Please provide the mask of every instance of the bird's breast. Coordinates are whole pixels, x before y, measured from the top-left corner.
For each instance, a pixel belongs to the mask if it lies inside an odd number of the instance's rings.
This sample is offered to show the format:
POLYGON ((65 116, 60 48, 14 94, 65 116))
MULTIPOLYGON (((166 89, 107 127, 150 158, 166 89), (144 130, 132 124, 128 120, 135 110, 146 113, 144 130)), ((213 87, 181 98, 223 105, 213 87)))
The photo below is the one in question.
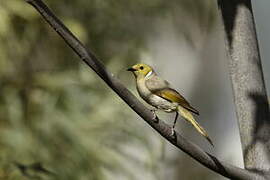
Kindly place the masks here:
POLYGON ((179 104, 171 103, 171 102, 152 93, 147 87, 145 83, 145 80, 137 80, 137 89, 139 94, 146 102, 155 107, 159 109, 163 110, 167 112, 170 112, 175 111, 178 105, 179 104))
POLYGON ((145 80, 143 79, 141 80, 137 80, 137 90, 140 96, 145 100, 152 94, 151 92, 147 87, 145 83, 145 80))

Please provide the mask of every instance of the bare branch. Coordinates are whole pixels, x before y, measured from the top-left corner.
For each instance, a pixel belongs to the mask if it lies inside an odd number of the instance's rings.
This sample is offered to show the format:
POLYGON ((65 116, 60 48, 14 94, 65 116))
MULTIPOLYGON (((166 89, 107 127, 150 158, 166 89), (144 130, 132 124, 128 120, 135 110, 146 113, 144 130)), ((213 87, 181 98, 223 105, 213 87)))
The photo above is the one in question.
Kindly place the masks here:
POLYGON ((153 128, 162 136, 167 139, 170 143, 174 145, 189 155, 200 163, 212 170, 228 178, 245 180, 264 179, 263 177, 257 174, 247 170, 239 168, 225 162, 219 160, 215 157, 207 153, 200 148, 198 146, 187 140, 178 133, 176 132, 174 137, 171 136, 171 128, 165 123, 160 119, 157 123, 153 118, 153 113, 149 110, 123 85, 120 82, 114 75, 107 71, 103 64, 89 51, 88 52, 83 45, 63 24, 51 11, 41 0, 25 0, 34 7, 55 30, 66 42, 86 64, 94 70, 107 84, 114 91, 141 117, 153 128))

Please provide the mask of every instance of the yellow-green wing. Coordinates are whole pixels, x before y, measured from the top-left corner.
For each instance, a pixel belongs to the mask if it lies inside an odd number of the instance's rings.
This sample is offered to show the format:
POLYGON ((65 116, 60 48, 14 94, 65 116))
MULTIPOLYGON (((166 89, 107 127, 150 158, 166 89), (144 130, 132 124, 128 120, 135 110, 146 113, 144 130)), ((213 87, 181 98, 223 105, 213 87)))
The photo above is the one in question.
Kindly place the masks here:
POLYGON ((184 108, 198 115, 199 115, 199 112, 188 103, 186 99, 175 90, 170 88, 166 88, 164 89, 158 90, 154 92, 153 93, 171 102, 175 102, 177 103, 184 108))

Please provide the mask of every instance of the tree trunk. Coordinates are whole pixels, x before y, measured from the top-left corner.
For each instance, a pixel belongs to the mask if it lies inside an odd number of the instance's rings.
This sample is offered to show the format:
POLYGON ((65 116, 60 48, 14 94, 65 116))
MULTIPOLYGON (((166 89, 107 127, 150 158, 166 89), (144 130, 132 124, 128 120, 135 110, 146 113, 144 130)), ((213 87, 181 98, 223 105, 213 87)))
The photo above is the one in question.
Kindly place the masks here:
POLYGON ((218 0, 219 7, 223 22, 226 36, 225 40, 228 56, 229 54, 228 61, 230 74, 234 95, 234 99, 240 134, 244 159, 244 164, 246 169, 252 170, 263 173, 270 168, 270 128, 269 109, 267 96, 264 81, 256 33, 251 3, 251 0, 218 0))

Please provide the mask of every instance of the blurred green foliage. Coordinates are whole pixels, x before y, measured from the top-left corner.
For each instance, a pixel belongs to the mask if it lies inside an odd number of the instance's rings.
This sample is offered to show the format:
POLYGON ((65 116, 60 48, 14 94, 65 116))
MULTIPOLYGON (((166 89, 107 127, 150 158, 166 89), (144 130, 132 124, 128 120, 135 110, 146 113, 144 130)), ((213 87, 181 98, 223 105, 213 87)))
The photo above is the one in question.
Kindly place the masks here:
MULTIPOLYGON (((0 179, 11 180, 30 179, 26 177, 15 167, 14 162, 29 164, 36 162, 40 162, 51 171, 55 173, 56 177, 38 175, 40 179, 70 179, 74 180, 95 179, 107 179, 114 174, 120 174, 128 179, 134 179, 134 173, 125 167, 125 163, 139 163, 124 153, 123 145, 134 144, 141 147, 149 153, 149 162, 155 161, 151 155, 152 149, 148 139, 131 119, 131 112, 104 84, 87 66, 80 62, 74 53, 44 21, 36 11, 23 0, 9 0, 0 2, 0 140, 0 179)), ((123 0, 76 0, 45 0, 48 4, 60 18, 79 38, 87 47, 91 48, 94 52, 108 67, 125 81, 127 78, 124 70, 138 59, 142 51, 146 51, 145 46, 146 37, 155 35, 155 23, 162 18, 173 17, 173 21, 180 21, 179 12, 186 11, 203 27, 211 28, 212 24, 205 24, 213 21, 212 5, 208 2, 183 0, 182 1, 146 0, 129 1, 123 0)), ((179 27, 179 31, 186 34, 187 39, 192 39, 188 30, 183 27, 179 27)), ((141 168, 148 169, 150 165, 145 164, 141 168)))

